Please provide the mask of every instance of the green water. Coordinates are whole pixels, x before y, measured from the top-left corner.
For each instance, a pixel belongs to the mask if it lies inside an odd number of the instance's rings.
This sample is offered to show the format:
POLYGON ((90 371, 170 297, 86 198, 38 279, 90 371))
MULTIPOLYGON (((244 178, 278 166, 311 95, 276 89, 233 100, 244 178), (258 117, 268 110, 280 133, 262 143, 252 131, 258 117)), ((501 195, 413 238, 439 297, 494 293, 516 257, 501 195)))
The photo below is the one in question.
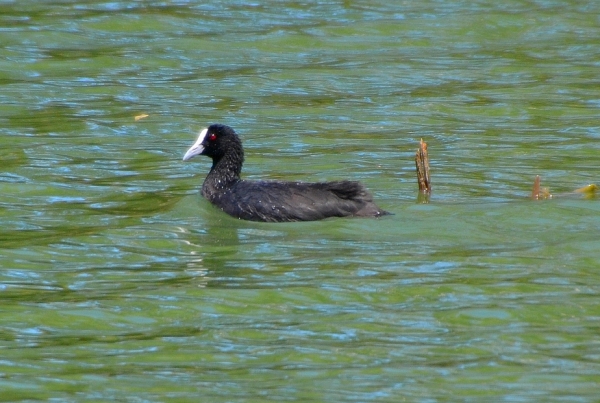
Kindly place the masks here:
POLYGON ((180 2, 20 1, 0 1, 0 401, 415 402, 479 401, 532 402, 597 402, 600 389, 600 203, 566 192, 600 180, 600 3, 593 1, 436 1, 180 2), (318 181, 349 178, 365 182, 383 208, 395 214, 381 219, 337 219, 311 223, 269 224, 238 221, 222 214, 201 198, 198 190, 211 163, 201 157, 185 163, 180 159, 202 127, 215 121, 230 124, 242 135, 247 151, 245 178, 318 181), (430 205, 417 204, 413 156, 420 137, 429 143, 434 191, 430 205), (557 197, 544 203, 527 200, 536 173, 557 197))

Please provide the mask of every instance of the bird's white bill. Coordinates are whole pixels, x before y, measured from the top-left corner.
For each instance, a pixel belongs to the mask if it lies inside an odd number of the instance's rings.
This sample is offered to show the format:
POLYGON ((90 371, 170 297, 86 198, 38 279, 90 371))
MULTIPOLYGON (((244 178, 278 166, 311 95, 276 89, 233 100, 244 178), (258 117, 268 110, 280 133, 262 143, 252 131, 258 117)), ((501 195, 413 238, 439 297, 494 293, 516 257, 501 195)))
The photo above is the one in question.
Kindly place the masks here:
POLYGON ((199 155, 203 152, 204 148, 202 144, 204 140, 208 130, 209 129, 205 128, 200 133, 198 138, 194 144, 190 147, 184 155, 183 157, 183 161, 184 161, 188 160, 197 155, 199 155))

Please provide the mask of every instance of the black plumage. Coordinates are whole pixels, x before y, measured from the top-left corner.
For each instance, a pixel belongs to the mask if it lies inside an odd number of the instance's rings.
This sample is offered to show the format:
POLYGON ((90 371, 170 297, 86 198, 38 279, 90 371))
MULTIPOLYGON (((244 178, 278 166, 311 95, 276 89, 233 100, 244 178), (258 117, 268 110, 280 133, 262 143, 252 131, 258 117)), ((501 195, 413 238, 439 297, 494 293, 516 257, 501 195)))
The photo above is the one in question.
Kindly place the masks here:
POLYGON ((197 141, 184 155, 183 160, 187 160, 197 155, 205 155, 213 159, 213 163, 211 169, 202 186, 202 195, 229 215, 245 220, 274 222, 319 220, 324 218, 353 216, 360 217, 378 217, 389 213, 381 209, 374 203, 371 195, 361 183, 354 181, 340 181, 311 183, 301 182, 266 181, 243 181, 240 176, 244 158, 244 153, 241 141, 233 129, 225 125, 213 124, 201 132, 197 141))

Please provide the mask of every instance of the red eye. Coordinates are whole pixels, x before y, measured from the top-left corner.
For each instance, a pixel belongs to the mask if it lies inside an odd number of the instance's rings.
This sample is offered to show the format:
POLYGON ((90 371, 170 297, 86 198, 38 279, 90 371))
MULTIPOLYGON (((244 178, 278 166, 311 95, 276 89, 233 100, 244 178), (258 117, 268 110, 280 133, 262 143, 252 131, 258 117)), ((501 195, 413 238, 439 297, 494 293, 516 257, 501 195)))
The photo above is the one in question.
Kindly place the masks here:
POLYGON ((211 141, 215 141, 217 139, 217 135, 213 133, 212 132, 209 136, 208 140, 211 141))

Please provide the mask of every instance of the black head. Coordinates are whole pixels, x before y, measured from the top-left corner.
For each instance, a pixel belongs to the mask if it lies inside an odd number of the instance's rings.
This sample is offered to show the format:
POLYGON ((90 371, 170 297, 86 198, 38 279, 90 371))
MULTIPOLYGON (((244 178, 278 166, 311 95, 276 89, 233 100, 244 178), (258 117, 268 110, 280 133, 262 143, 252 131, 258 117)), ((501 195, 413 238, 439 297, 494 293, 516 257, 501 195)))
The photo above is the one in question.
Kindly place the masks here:
POLYGON ((235 131, 231 127, 221 124, 213 124, 201 131, 197 140, 194 144, 185 154, 183 158, 184 161, 188 160, 197 155, 205 155, 212 158, 214 160, 218 160, 222 158, 228 150, 241 150, 241 143, 235 131))

